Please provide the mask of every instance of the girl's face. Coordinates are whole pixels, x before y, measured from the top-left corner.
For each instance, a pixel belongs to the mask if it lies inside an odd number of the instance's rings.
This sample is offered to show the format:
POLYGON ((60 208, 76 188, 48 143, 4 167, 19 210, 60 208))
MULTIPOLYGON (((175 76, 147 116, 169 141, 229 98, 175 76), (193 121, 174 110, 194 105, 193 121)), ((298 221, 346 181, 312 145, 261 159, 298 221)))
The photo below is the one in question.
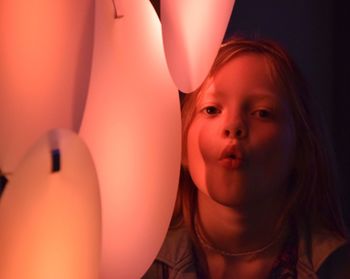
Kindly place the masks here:
POLYGON ((286 190, 288 177, 291 169, 295 150, 295 136, 292 117, 287 101, 280 89, 272 79, 269 65, 265 57, 255 54, 241 54, 228 62, 209 80, 197 97, 195 116, 189 128, 187 138, 187 148, 183 162, 188 168, 192 178, 199 191, 208 196, 213 200, 223 205, 234 207, 247 205, 261 201, 282 198, 286 190))

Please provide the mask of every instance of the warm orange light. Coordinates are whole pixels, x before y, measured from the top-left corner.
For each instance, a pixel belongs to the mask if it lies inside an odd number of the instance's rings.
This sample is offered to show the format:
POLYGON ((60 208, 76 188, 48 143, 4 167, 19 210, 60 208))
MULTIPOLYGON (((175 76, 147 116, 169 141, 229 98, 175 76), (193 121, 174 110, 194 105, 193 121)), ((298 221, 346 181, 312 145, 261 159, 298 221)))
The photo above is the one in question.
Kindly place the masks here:
POLYGON ((175 200, 180 164, 180 110, 177 90, 172 81, 167 68, 162 45, 160 22, 149 0, 127 0, 117 1, 118 14, 124 16, 115 20, 113 3, 109 0, 96 1, 96 22, 93 66, 88 100, 80 134, 86 141, 92 153, 97 168, 101 189, 103 220, 102 278, 140 278, 157 254, 167 230, 175 200))
POLYGON ((36 0, 0 0, 0 7, 0 150, 0 168, 4 173, 12 172, 29 147, 43 134, 51 128, 59 127, 72 129, 78 131, 80 124, 88 85, 91 66, 94 10, 94 0, 62 0, 58 1, 36 0))
POLYGON ((179 89, 186 93, 191 92, 200 86, 210 69, 224 36, 234 4, 235 0, 190 0, 161 0, 161 12, 162 30, 164 46, 169 69, 173 79, 179 89))
POLYGON ((0 202, 0 248, 1 252, 0 269, 0 278, 13 279, 25 278, 30 279, 46 279, 50 278, 65 279, 99 279, 101 220, 100 199, 96 172, 89 151, 79 138, 72 132, 61 130, 55 130, 42 138, 29 152, 21 162, 7 185, 0 202), (60 170, 52 173, 52 164, 51 149, 60 148, 60 170))

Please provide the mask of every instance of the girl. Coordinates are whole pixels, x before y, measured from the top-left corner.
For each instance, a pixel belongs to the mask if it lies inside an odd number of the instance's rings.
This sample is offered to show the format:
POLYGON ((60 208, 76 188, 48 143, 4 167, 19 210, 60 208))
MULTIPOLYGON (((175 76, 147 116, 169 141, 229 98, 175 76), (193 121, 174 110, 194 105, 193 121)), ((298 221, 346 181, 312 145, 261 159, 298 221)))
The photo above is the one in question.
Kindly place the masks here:
POLYGON ((182 97, 183 139, 183 158, 178 197, 170 229, 157 258, 143 278, 322 278, 348 278, 350 274, 350 250, 346 240, 345 230, 336 197, 333 164, 311 112, 310 99, 303 79, 298 69, 284 50, 273 42, 239 39, 232 39, 221 47, 210 73, 200 88, 191 94, 182 97))

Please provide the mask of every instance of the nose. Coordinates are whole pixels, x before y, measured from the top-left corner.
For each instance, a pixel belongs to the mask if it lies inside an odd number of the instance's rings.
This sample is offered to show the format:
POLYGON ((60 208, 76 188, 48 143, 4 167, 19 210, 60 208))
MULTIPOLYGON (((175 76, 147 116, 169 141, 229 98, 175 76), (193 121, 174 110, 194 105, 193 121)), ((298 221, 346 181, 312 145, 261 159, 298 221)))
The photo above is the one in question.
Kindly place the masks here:
POLYGON ((223 132, 224 137, 229 138, 233 138, 242 139, 246 137, 248 133, 248 130, 244 120, 239 117, 235 118, 237 119, 230 119, 225 122, 223 132))

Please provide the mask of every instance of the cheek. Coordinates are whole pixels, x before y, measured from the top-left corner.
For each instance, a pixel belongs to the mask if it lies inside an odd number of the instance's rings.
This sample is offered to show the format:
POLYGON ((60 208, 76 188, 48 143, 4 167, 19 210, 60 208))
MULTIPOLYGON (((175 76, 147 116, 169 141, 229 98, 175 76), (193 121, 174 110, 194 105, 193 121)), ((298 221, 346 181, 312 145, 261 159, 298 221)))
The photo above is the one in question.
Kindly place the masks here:
POLYGON ((198 188, 203 192, 207 192, 206 187, 206 167, 209 163, 215 159, 216 149, 214 147, 218 145, 214 143, 215 136, 215 132, 207 125, 202 125, 204 124, 194 122, 191 126, 188 132, 187 139, 187 166, 193 181, 198 188))
POLYGON ((218 144, 217 139, 217 131, 215 123, 211 125, 207 123, 203 123, 199 121, 193 123, 190 128, 188 132, 187 141, 187 148, 188 160, 194 163, 198 160, 202 161, 206 161, 208 162, 213 159, 217 152, 217 148, 218 144))
POLYGON ((295 138, 293 130, 288 126, 273 126, 263 129, 265 130, 260 131, 251 137, 251 143, 257 157, 256 159, 258 163, 262 163, 268 168, 273 168, 273 171, 279 170, 282 173, 288 172, 292 164, 295 147, 295 138))

